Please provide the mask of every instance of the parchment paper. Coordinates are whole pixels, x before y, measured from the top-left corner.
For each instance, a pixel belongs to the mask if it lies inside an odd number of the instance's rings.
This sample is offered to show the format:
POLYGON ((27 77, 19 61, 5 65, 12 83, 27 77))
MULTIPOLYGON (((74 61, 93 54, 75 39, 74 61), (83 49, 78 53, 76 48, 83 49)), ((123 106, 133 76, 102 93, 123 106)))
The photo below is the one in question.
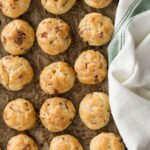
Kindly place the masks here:
MULTIPOLYGON (((53 15, 45 11, 40 2, 40 0, 32 0, 32 2, 29 11, 19 18, 28 21, 35 31, 38 25, 41 20, 48 17, 52 17, 61 18, 69 24, 71 28, 72 39, 72 43, 69 49, 65 53, 58 56, 49 56, 42 51, 39 47, 36 40, 32 48, 27 54, 23 55, 29 61, 33 67, 35 75, 33 80, 31 84, 27 85, 24 89, 18 92, 13 92, 5 90, 0 84, 0 144, 3 150, 6 150, 6 145, 10 138, 20 133, 22 133, 9 128, 5 125, 2 117, 2 113, 4 108, 8 102, 16 98, 20 98, 21 97, 29 100, 33 103, 35 107, 37 112, 37 116, 42 103, 51 96, 45 94, 40 88, 39 83, 39 75, 42 69, 47 65, 53 62, 60 60, 67 62, 73 66, 76 58, 82 51, 87 49, 92 48, 101 52, 107 57, 107 46, 95 47, 90 47, 85 43, 81 40, 78 34, 78 26, 79 22, 84 15, 90 12, 99 12, 110 17, 110 18, 114 20, 115 13, 117 4, 117 0, 112 3, 109 7, 104 9, 98 10, 91 8, 86 5, 83 0, 78 0, 73 8, 67 13, 63 15, 57 16, 58 15, 53 15)), ((70 99, 74 104, 76 108, 77 112, 76 118, 68 129, 63 132, 59 133, 52 133, 45 129, 41 123, 39 117, 37 117, 36 125, 33 129, 23 132, 31 136, 35 140, 38 145, 40 150, 49 150, 49 144, 51 140, 54 136, 66 133, 71 134, 78 138, 86 150, 89 150, 89 144, 91 139, 95 136, 103 131, 118 132, 112 118, 108 125, 102 129, 95 131, 89 129, 81 122, 78 114, 78 110, 79 104, 81 100, 86 94, 92 92, 97 91, 108 92, 107 79, 100 84, 92 86, 88 86, 80 84, 76 79, 76 83, 72 90, 64 94, 59 95, 61 96, 70 99)), ((4 26, 12 20, 5 16, 0 13, 0 33, 4 26)), ((1 41, 0 43, 0 58, 9 54, 3 49, 1 41)))

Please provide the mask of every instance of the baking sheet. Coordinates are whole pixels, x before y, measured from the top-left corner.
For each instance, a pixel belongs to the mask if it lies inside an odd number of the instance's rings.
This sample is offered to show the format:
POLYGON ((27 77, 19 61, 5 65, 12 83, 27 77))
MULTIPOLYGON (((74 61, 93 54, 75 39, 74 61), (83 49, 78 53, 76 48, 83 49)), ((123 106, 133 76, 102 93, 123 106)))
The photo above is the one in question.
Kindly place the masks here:
MULTIPOLYGON (((29 11, 19 18, 28 21, 35 31, 40 21, 45 18, 52 17, 61 18, 69 24, 71 28, 72 39, 72 43, 69 49, 65 53, 58 56, 50 56, 41 51, 36 40, 32 48, 27 54, 23 55, 29 61, 33 67, 35 75, 33 80, 31 84, 27 85, 23 90, 16 92, 6 91, 0 84, 0 144, 3 150, 5 150, 8 141, 12 137, 23 132, 18 132, 14 130, 7 127, 4 123, 2 117, 2 113, 4 108, 8 102, 16 98, 24 98, 29 100, 33 103, 35 107, 37 112, 37 117, 40 108, 42 104, 47 98, 51 97, 43 92, 40 88, 39 83, 39 75, 42 69, 47 65, 51 63, 59 60, 67 62, 73 66, 76 58, 82 51, 91 48, 98 50, 107 57, 107 45, 99 47, 90 47, 85 43, 81 40, 78 34, 78 26, 79 22, 84 15, 91 12, 99 12, 110 17, 113 21, 115 15, 117 4, 117 0, 114 0, 112 4, 108 7, 101 10, 97 10, 89 7, 85 4, 83 0, 78 0, 73 8, 67 13, 63 15, 57 16, 58 15, 53 15, 45 11, 40 2, 40 0, 32 0, 32 2, 29 11)), ((93 131, 89 129, 81 122, 79 117, 78 110, 79 104, 82 98, 88 93, 96 91, 108 92, 108 84, 107 79, 100 84, 92 86, 88 86, 80 84, 77 80, 75 86, 68 92, 59 96, 61 96, 70 99, 74 104, 76 108, 77 112, 76 118, 68 129, 63 132, 57 133, 52 133, 45 129, 40 122, 39 116, 37 119, 36 124, 34 128, 22 133, 26 133, 34 139, 38 145, 40 150, 49 150, 49 144, 51 140, 54 136, 62 134, 67 133, 71 134, 78 138, 86 150, 89 150, 89 144, 91 139, 98 134, 104 131, 115 132, 117 133, 117 129, 114 123, 112 118, 107 126, 99 130, 93 131)), ((2 31, 3 27, 12 20, 5 16, 0 13, 0 31, 2 31)), ((4 51, 3 47, 0 41, 0 59, 4 56, 8 55, 8 53, 4 51)))

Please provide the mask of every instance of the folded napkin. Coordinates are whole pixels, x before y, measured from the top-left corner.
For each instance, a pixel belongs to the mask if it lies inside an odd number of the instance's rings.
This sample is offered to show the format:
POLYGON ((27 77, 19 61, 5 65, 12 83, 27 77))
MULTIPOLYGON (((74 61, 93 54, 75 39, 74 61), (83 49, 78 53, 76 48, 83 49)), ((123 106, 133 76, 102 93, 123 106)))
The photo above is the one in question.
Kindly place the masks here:
POLYGON ((109 69, 109 85, 110 103, 112 111, 113 116, 120 133, 126 145, 128 150, 150 150, 150 0, 120 0, 117 11, 115 25, 115 31, 112 42, 110 44, 108 49, 110 66, 109 69))

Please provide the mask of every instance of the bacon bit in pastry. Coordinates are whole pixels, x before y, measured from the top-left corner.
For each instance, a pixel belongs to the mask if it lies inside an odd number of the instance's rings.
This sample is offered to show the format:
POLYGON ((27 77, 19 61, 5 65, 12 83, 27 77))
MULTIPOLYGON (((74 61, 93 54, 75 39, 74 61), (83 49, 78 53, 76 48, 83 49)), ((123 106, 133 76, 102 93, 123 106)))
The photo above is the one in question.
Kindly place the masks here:
POLYGON ((31 150, 31 146, 32 145, 29 144, 25 145, 26 146, 22 149, 25 150, 31 150))
POLYGON ((0 0, 0 10, 2 7, 2 0, 0 0))
POLYGON ((64 7, 68 2, 68 0, 65 0, 62 6, 64 7))
POLYGON ((16 40, 15 38, 15 43, 19 45, 21 45, 22 44, 24 39, 26 38, 26 34, 25 33, 21 31, 16 31, 18 32, 17 35, 18 33, 16 40))
POLYGON ((59 94, 59 91, 56 89, 54 89, 54 94, 57 95, 59 94))
POLYGON ((18 78, 21 79, 23 78, 23 74, 21 74, 21 76, 20 74, 18 78))
POLYGON ((47 38, 48 33, 47 32, 43 32, 41 35, 42 38, 47 38))
POLYGON ((95 82, 99 82, 98 77, 98 75, 95 75, 95 82))
POLYGON ((104 35, 102 31, 99 35, 100 38, 103 38, 104 35))
POLYGON ((11 2, 10 6, 13 10, 14 9, 16 8, 14 4, 12 3, 11 2))

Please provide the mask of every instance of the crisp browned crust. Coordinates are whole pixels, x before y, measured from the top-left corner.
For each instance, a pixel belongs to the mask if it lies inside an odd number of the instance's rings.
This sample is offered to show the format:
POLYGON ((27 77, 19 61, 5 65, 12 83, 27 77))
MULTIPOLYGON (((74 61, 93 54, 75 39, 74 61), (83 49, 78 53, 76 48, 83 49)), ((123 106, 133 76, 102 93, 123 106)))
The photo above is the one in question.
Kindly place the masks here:
POLYGON ((42 123, 49 131, 56 132, 62 131, 68 127, 72 122, 75 116, 76 112, 76 111, 71 101, 67 100, 68 99, 58 97, 54 97, 54 98, 47 99, 42 106, 40 110, 40 118, 42 123))
POLYGON ((80 37, 84 40, 82 41, 88 42, 89 45, 94 46, 99 46, 107 44, 110 40, 112 36, 114 29, 113 24, 110 18, 106 17, 99 13, 90 13, 86 15, 85 15, 83 19, 80 22, 79 27, 79 31, 80 37))
POLYGON ((66 23, 60 19, 52 18, 47 18, 49 19, 44 19, 38 26, 36 34, 38 43, 40 47, 41 47, 44 52, 50 55, 57 55, 61 53, 62 53, 67 50, 71 43, 70 29, 67 23, 66 23))
POLYGON ((101 82, 106 78, 107 72, 107 63, 105 57, 98 51, 90 50, 86 50, 88 51, 84 51, 80 54, 75 63, 74 68, 76 72, 78 80, 82 83, 84 84, 91 85, 96 84, 101 82))
POLYGON ((88 6, 89 4, 90 7, 97 8, 103 8, 108 6, 108 4, 109 6, 112 1, 113 0, 84 0, 88 6))
POLYGON ((41 73, 40 78, 40 85, 43 91, 46 93, 51 95, 54 94, 58 95, 60 93, 64 93, 68 91, 74 86, 75 80, 75 74, 73 70, 70 66, 70 65, 64 62, 58 61, 60 62, 55 62, 45 67, 41 73))
POLYGON ((91 140, 90 146, 90 150, 125 150, 124 144, 123 143, 120 137, 117 135, 113 133, 102 133, 98 135, 91 140))
POLYGON ((1 36, 1 40, 5 50, 9 53, 13 55, 19 55, 27 53, 32 46, 35 39, 35 35, 34 31, 30 25, 25 21, 21 20, 17 19, 19 20, 15 20, 6 25, 2 31, 1 36))
POLYGON ((72 8, 76 1, 77 0, 41 0, 43 7, 49 12, 55 14, 63 14, 67 12, 72 8))
POLYGON ((15 129, 19 131, 23 131, 31 128, 34 126, 36 119, 36 113, 32 104, 28 101, 24 99, 20 98, 19 98, 17 99, 16 99, 8 103, 5 108, 3 112, 3 118, 6 124, 11 128, 15 129))
POLYGON ((39 150, 38 147, 34 141, 28 136, 24 134, 19 134, 21 135, 14 136, 13 139, 12 137, 8 143, 7 148, 7 150, 39 150))
POLYGON ((6 56, 1 59, 0 62, 0 82, 7 90, 16 91, 21 90, 26 84, 30 83, 33 77, 33 71, 31 66, 27 60, 22 57, 14 56, 9 55, 11 56, 6 56))
POLYGON ((4 15, 5 15, 11 18, 17 18, 21 15, 25 13, 28 9, 30 5, 31 0, 0 0, 1 4, 0 5, 1 5, 0 8, 4 15))
POLYGON ((99 129, 105 126, 106 126, 109 121, 110 116, 110 112, 109 99, 107 94, 99 92, 93 92, 95 93, 88 94, 84 97, 80 104, 79 111, 81 120, 82 120, 85 125, 89 128, 94 130, 99 129))
POLYGON ((76 138, 68 134, 65 135, 57 136, 56 137, 52 139, 50 146, 50 149, 48 150, 83 150, 83 147, 82 146, 76 138))

